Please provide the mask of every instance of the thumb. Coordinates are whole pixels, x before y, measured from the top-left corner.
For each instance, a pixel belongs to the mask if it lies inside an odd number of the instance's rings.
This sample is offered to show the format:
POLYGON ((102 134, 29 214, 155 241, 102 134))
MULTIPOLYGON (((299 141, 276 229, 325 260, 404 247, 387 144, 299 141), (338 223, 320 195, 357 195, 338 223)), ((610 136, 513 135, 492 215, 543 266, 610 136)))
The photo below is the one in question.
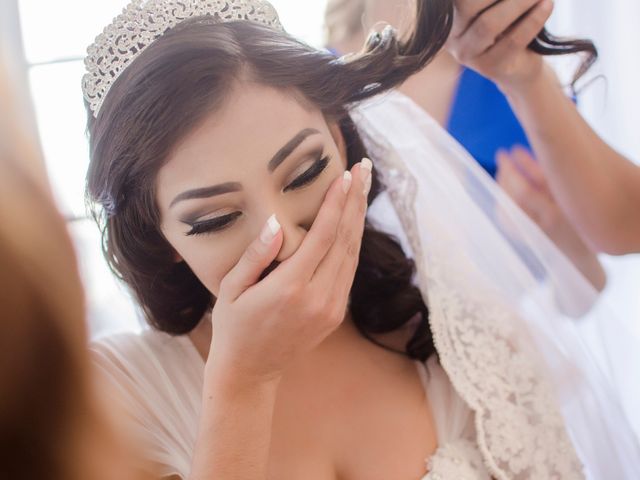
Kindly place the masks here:
POLYGON ((228 301, 233 301, 239 297, 244 291, 257 282, 262 273, 273 261, 276 257, 282 245, 283 237, 280 224, 274 213, 266 222, 258 238, 251 242, 237 263, 227 274, 223 279, 220 286, 220 294, 226 296, 228 301))

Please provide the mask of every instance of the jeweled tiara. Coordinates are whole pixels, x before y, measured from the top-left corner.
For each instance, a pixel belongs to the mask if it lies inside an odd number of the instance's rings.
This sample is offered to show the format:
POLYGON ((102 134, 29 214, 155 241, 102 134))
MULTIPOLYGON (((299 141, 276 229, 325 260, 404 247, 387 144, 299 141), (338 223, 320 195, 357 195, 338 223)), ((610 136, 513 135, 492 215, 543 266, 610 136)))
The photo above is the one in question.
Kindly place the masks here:
POLYGON ((86 73, 82 80, 82 90, 95 118, 109 90, 118 77, 135 58, 156 39, 183 21, 189 18, 208 15, 217 18, 221 23, 242 20, 256 22, 279 30, 283 30, 276 11, 270 3, 264 0, 132 0, 116 18, 103 31, 88 48, 85 60, 86 73))

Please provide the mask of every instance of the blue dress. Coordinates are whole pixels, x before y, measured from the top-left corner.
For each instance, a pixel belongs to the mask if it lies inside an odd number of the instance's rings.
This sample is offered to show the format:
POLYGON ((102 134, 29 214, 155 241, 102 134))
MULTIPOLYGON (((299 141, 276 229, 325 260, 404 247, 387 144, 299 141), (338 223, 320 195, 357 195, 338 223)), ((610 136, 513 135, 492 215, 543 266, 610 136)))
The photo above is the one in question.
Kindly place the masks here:
MULTIPOLYGON (((448 131, 476 160, 494 179, 497 172, 496 155, 499 150, 508 150, 516 146, 521 146, 531 151, 530 144, 524 131, 504 95, 493 82, 470 69, 463 67, 451 107, 446 127, 448 131)), ((532 267, 538 280, 544 278, 544 270, 537 260, 526 247, 518 242, 512 242, 513 247, 532 267)))
POLYGON ((518 145, 531 150, 529 142, 524 131, 512 110, 506 98, 494 83, 470 69, 463 67, 451 107, 446 127, 448 131, 476 160, 493 178, 496 174, 496 153, 502 149, 510 149, 518 145))

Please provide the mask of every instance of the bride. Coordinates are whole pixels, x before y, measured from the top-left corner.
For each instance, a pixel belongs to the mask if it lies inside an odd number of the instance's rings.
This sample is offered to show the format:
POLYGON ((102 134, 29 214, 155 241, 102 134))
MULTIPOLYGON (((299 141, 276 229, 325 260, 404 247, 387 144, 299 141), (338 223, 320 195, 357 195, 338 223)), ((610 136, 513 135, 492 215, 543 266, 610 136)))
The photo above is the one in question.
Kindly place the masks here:
POLYGON ((285 34, 271 5, 259 0, 200 1, 136 0, 100 35, 88 51, 83 89, 89 113, 91 158, 87 187, 112 269, 130 286, 153 329, 99 340, 93 347, 97 362, 129 414, 126 427, 144 447, 154 475, 165 478, 337 479, 540 478, 637 478, 637 442, 626 422, 613 377, 584 348, 576 323, 596 324, 605 316, 590 285, 540 231, 481 174, 462 150, 407 98, 388 91, 425 66, 444 44, 451 28, 453 9, 448 0, 418 0, 415 32, 403 43, 390 28, 370 37, 361 55, 340 59, 305 45, 285 34))

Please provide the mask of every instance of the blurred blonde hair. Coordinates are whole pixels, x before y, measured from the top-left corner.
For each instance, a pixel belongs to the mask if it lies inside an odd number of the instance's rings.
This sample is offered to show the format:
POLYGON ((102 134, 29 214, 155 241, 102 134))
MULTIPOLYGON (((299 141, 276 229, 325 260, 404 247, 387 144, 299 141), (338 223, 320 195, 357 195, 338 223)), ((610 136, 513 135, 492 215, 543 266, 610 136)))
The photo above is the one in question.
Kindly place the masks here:
POLYGON ((325 11, 325 41, 327 45, 332 46, 342 44, 363 33, 363 18, 366 8, 366 0, 328 0, 325 11))
POLYGON ((390 24, 399 30, 401 38, 406 38, 410 33, 414 20, 416 5, 415 0, 328 0, 325 12, 325 42, 327 46, 334 48, 345 46, 352 49, 362 47, 366 37, 371 29, 375 30, 377 25, 383 25, 390 24))

